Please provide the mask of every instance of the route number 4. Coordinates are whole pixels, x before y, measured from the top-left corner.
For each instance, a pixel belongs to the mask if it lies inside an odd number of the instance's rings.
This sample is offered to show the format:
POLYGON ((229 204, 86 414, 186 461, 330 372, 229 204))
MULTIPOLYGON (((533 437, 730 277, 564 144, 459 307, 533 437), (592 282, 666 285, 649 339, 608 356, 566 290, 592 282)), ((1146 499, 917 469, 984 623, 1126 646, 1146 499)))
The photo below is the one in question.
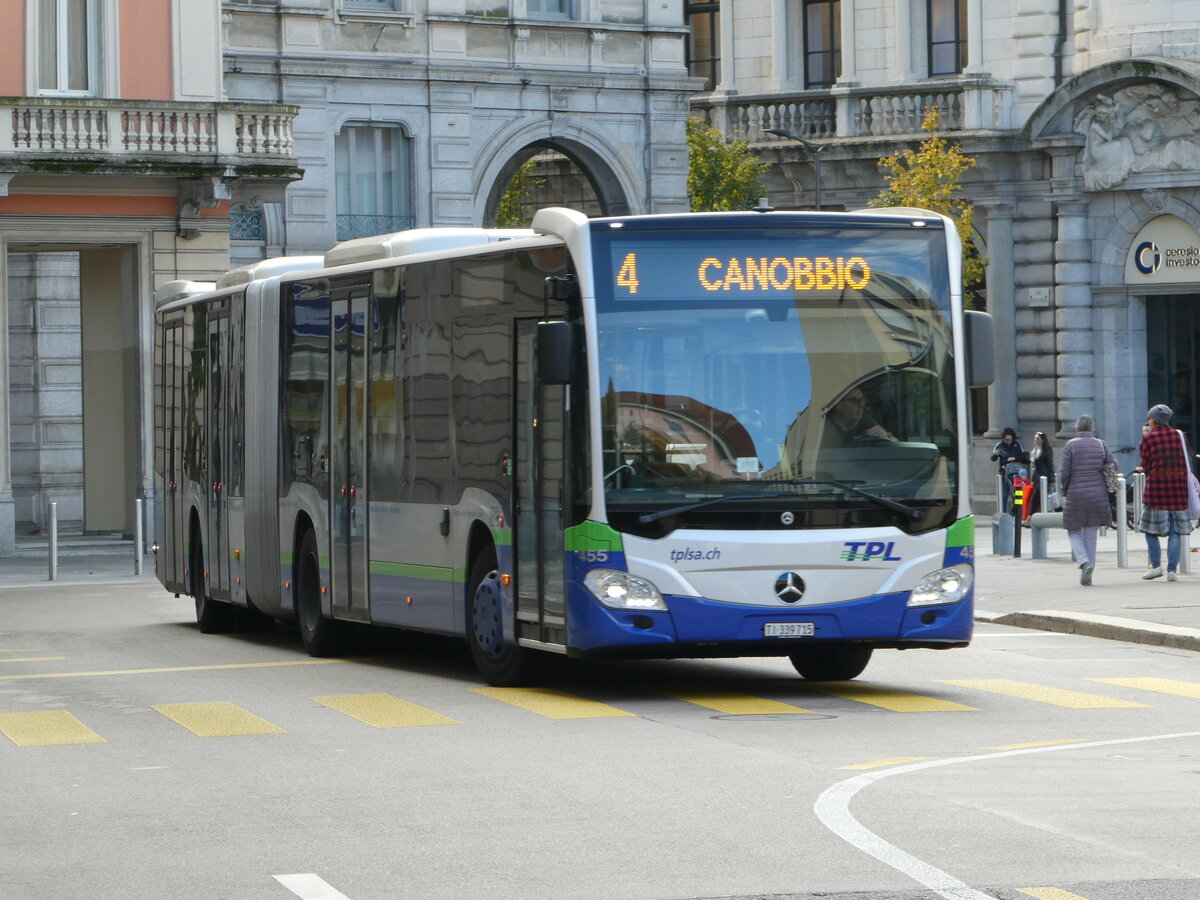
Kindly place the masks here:
POLYGON ((637 262, 636 253, 630 252, 625 257, 616 277, 617 284, 628 289, 630 294, 636 294, 638 289, 639 283, 637 275, 637 262))

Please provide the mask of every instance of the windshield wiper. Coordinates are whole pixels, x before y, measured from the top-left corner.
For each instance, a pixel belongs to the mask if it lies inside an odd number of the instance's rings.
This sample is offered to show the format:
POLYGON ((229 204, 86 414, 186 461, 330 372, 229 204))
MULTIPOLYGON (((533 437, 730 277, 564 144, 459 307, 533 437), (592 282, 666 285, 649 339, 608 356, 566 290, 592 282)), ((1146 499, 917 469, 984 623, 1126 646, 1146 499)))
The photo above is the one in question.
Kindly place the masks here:
POLYGON ((767 493, 748 495, 722 495, 680 506, 645 514, 639 516, 638 521, 643 524, 648 524, 664 518, 732 500, 746 500, 775 499, 785 495, 780 492, 767 493))
POLYGON ((918 521, 925 517, 925 510, 911 507, 890 498, 864 491, 848 483, 830 479, 802 478, 795 478, 786 483, 795 484, 826 485, 835 487, 865 498, 881 506, 904 515, 913 521, 918 521))
MULTIPOLYGON (((919 521, 926 515, 924 510, 908 506, 898 501, 862 490, 848 483, 829 479, 797 478, 778 483, 797 485, 829 485, 865 498, 883 507, 903 515, 913 521, 919 521)), ((733 500, 749 500, 772 499, 794 495, 781 492, 771 492, 746 495, 733 494, 717 496, 680 506, 645 514, 639 516, 638 521, 643 524, 648 524, 664 518, 733 500)))

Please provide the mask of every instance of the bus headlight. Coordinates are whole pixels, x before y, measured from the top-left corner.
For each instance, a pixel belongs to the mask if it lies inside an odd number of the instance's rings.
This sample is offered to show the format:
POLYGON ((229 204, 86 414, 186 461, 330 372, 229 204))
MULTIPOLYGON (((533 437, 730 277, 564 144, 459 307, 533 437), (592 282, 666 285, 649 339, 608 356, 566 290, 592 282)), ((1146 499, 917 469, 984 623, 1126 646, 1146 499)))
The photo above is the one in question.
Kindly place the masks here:
POLYGON ((973 586, 973 566, 961 565, 936 571, 926 575, 912 591, 907 606, 914 607, 948 604, 958 602, 965 598, 973 586))
POLYGON ((590 569, 584 577, 584 584, 603 605, 616 609, 653 610, 667 611, 667 606, 657 587, 647 580, 628 573, 605 569, 590 569))

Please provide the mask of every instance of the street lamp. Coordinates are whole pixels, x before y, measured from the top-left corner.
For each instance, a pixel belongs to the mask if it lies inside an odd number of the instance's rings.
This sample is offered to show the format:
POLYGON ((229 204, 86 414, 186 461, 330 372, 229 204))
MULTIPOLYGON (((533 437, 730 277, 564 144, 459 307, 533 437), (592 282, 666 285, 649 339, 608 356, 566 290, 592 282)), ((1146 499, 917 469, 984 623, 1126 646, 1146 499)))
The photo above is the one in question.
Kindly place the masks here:
POLYGON ((829 144, 815 144, 784 129, 767 129, 766 133, 771 134, 795 141, 803 145, 813 157, 815 169, 815 187, 814 192, 815 206, 818 212, 822 209, 821 200, 821 152, 828 148, 829 144))

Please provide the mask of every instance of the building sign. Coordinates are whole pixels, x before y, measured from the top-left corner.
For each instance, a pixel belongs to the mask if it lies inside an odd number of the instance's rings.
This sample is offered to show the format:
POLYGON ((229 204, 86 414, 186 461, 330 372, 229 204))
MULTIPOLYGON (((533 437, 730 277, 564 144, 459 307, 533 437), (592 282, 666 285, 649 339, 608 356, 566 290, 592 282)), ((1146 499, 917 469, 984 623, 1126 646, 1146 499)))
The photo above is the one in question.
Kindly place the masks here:
POLYGON ((1133 241, 1125 268, 1125 284, 1132 286, 1140 286, 1200 282, 1200 232, 1181 218, 1171 215, 1163 215, 1152 220, 1144 226, 1133 241))

